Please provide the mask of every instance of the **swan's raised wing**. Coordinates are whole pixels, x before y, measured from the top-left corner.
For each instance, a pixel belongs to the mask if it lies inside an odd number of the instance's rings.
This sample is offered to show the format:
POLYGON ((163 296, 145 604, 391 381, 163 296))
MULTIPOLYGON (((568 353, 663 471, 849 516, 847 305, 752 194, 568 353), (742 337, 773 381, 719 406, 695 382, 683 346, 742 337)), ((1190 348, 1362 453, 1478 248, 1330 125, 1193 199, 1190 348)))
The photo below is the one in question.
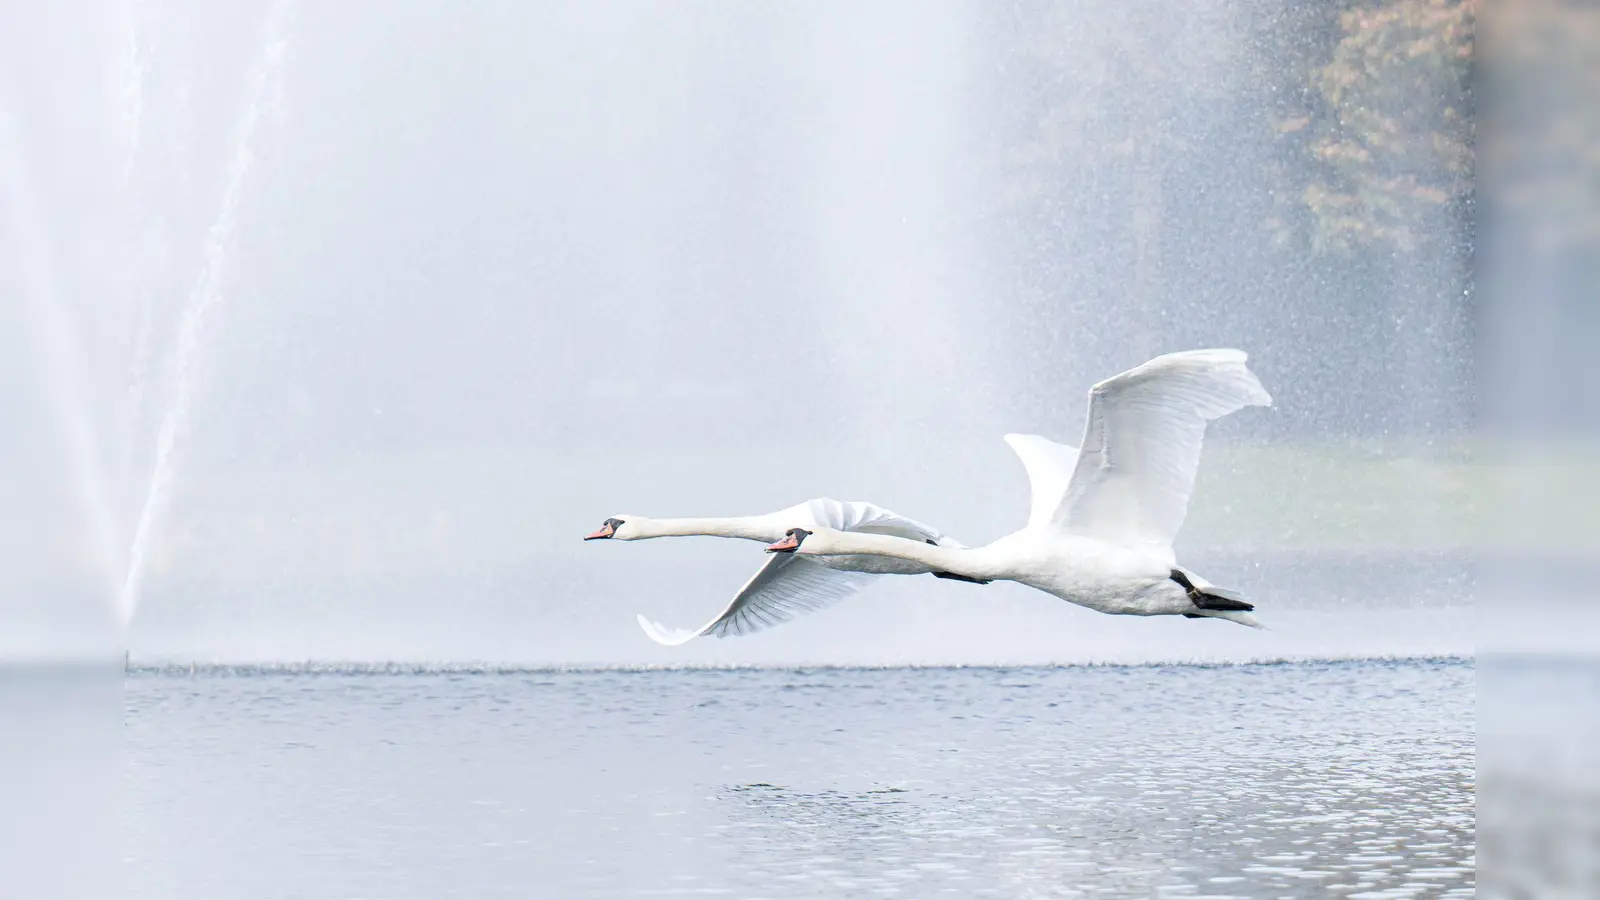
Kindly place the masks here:
POLYGON ((857 592, 871 579, 872 575, 828 568, 797 554, 773 552, 762 567, 743 587, 733 600, 715 619, 696 630, 675 629, 660 625, 640 615, 637 620, 649 637, 661 644, 675 646, 701 636, 743 636, 786 622, 798 615, 824 608, 857 592))
POLYGON ((1054 521, 1066 529, 1173 560, 1172 543, 1185 517, 1196 474, 1207 422, 1251 405, 1269 406, 1272 399, 1246 365, 1247 353, 1233 349, 1209 349, 1163 355, 1098 384, 1091 390, 1087 425, 1079 457, 1054 521))
POLYGON ((806 505, 816 525, 841 531, 882 534, 920 541, 930 541, 941 546, 962 546, 931 526, 868 502, 858 501, 839 501, 827 498, 818 498, 807 501, 806 505))
POLYGON ((1031 504, 1028 526, 1033 527, 1051 522, 1065 495, 1068 484, 1078 459, 1078 450, 1070 446, 1059 444, 1037 435, 1012 433, 1003 437, 1021 459, 1030 481, 1031 504))

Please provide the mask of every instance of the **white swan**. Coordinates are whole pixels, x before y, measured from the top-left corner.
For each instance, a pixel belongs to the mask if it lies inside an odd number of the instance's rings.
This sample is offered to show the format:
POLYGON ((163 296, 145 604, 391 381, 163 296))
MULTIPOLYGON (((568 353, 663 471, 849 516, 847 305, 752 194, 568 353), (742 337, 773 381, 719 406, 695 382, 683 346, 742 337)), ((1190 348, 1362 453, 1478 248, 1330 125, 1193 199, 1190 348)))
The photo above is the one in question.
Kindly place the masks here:
POLYGON ((835 554, 877 554, 915 562, 976 581, 1012 580, 1102 613, 1220 618, 1261 628, 1250 612, 1254 607, 1233 592, 1216 587, 1176 564, 1171 543, 1185 518, 1207 422, 1250 405, 1269 406, 1272 400, 1246 364, 1247 355, 1240 350, 1216 349, 1166 354, 1093 386, 1083 444, 1069 478, 1062 478, 1050 446, 1031 436, 1006 436, 1027 467, 1032 487, 1032 508, 1027 527, 981 548, 962 549, 925 545, 888 536, 797 528, 767 549, 773 553, 826 559, 835 554))
MULTIPOLYGON (((789 620, 796 614, 823 608, 858 591, 873 574, 932 574, 964 580, 918 562, 870 555, 835 555, 816 560, 774 553, 716 618, 696 630, 665 627, 640 615, 636 618, 649 638, 672 647, 706 634, 721 637, 746 635, 789 620)), ((954 549, 964 546, 927 525, 867 502, 844 502, 819 497, 771 514, 743 517, 653 519, 632 514, 607 518, 601 527, 584 540, 611 539, 627 541, 676 536, 712 536, 744 539, 769 543, 779 540, 792 528, 890 536, 897 540, 954 549)))

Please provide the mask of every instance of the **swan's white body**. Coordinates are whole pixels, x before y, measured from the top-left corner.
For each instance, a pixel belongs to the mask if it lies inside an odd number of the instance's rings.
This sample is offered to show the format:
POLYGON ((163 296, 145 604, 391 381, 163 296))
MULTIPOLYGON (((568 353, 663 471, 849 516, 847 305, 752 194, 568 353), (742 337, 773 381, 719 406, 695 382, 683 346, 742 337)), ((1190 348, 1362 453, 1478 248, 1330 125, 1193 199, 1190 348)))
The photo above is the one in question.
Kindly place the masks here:
POLYGON ((792 553, 823 560, 834 554, 872 554, 895 557, 977 580, 1010 580, 1033 587, 1075 604, 1108 614, 1206 616, 1261 627, 1246 609, 1205 609, 1173 576, 1178 571, 1204 593, 1226 601, 1238 599, 1178 566, 1171 546, 1186 514, 1207 422, 1250 405, 1269 406, 1272 400, 1246 365, 1247 355, 1239 350, 1202 350, 1164 355, 1094 386, 1090 393, 1089 414, 1082 446, 1066 478, 1055 445, 1031 435, 1007 435, 1029 472, 1033 503, 1027 526, 984 547, 966 549, 920 545, 887 536, 826 530, 801 537, 792 553))
MULTIPOLYGON (((815 559, 775 553, 746 583, 717 617, 700 628, 690 630, 667 627, 639 615, 638 622, 649 637, 665 645, 678 645, 700 636, 743 636, 792 619, 794 615, 819 609, 856 593, 876 574, 927 575, 935 570, 920 562, 890 557, 844 554, 815 559)), ((680 536, 709 536, 744 539, 769 543, 779 540, 792 528, 878 535, 929 546, 960 548, 964 545, 925 524, 867 502, 847 502, 819 497, 770 514, 743 517, 655 519, 629 515, 614 517, 620 523, 609 536, 620 541, 680 536)))

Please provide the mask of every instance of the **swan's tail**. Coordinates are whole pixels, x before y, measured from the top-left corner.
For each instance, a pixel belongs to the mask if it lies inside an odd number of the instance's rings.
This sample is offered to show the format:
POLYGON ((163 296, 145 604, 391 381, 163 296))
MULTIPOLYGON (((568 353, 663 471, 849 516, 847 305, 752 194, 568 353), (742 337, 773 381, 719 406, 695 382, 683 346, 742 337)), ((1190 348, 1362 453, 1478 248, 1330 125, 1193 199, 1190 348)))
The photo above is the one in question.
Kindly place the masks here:
POLYGON ((1198 617, 1210 617, 1222 619, 1257 629, 1268 630, 1250 612, 1238 610, 1202 610, 1192 616, 1198 617))

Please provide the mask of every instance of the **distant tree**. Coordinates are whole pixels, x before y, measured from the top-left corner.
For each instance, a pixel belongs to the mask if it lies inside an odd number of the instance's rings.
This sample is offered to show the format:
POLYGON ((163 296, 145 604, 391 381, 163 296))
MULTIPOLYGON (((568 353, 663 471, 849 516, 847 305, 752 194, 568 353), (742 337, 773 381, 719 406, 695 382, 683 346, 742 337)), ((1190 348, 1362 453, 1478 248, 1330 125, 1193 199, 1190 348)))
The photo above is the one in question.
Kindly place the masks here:
POLYGON ((1281 122, 1285 133, 1307 129, 1308 178, 1299 198, 1311 215, 1312 240, 1320 248, 1351 251, 1367 248, 1406 253, 1421 250, 1469 223, 1474 192, 1474 107, 1471 81, 1475 47, 1475 0, 1393 0, 1347 10, 1339 14, 1340 38, 1327 62, 1309 73, 1309 83, 1320 101, 1320 113, 1281 122))

